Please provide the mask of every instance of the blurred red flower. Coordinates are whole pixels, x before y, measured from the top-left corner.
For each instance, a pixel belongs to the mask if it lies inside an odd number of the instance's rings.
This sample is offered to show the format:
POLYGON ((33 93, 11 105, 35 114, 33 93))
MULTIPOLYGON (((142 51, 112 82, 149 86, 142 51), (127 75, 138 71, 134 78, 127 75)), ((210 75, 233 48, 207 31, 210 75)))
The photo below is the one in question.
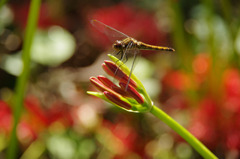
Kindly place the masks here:
POLYGON ((38 135, 37 133, 38 133, 35 129, 34 131, 34 126, 27 121, 23 121, 23 120, 19 123, 17 131, 17 135, 19 140, 22 145, 28 145, 32 142, 37 139, 38 135))
POLYGON ((146 142, 144 137, 139 136, 135 129, 126 122, 129 122, 121 118, 121 121, 120 121, 116 123, 112 123, 106 120, 103 123, 103 127, 104 127, 110 130, 113 136, 117 138, 121 143, 120 145, 124 146, 120 150, 114 157, 115 159, 126 158, 127 158, 129 154, 135 153, 142 157, 145 155, 144 152, 144 147, 146 143, 144 142, 146 142))
MULTIPOLYGON (((89 14, 89 19, 95 19, 100 21, 107 25, 108 25, 138 40, 151 44, 158 45, 162 45, 166 44, 166 34, 158 30, 157 24, 155 20, 151 14, 143 10, 137 10, 132 7, 128 6, 125 4, 119 4, 117 5, 108 7, 94 10, 91 10, 89 14)), ((111 43, 107 43, 106 36, 102 34, 95 28, 93 28, 89 22, 89 30, 88 30, 91 37, 93 37, 94 42, 99 46, 104 46, 104 48, 111 46, 113 42, 112 40, 111 43), (105 41, 104 39, 103 37, 105 37, 105 41)), ((117 39, 118 37, 117 36, 115 40, 120 40, 122 39, 117 39)))
POLYGON ((167 72, 167 73, 162 80, 163 85, 166 85, 168 88, 177 90, 182 91, 183 91, 190 87, 190 77, 186 74, 180 71, 171 71, 167 72))
POLYGON ((209 147, 213 148, 215 147, 219 144, 217 141, 219 138, 220 133, 218 131, 218 126, 220 114, 218 111, 218 106, 213 99, 210 98, 206 98, 199 102, 199 106, 191 113, 191 123, 189 129, 191 133, 199 139, 205 144, 209 147))
POLYGON ((73 122, 71 115, 71 112, 68 105, 61 102, 60 101, 58 102, 53 103, 49 109, 48 110, 44 110, 40 104, 38 99, 36 97, 32 96, 28 96, 25 100, 25 106, 29 113, 32 117, 39 121, 39 123, 43 125, 44 126, 49 126, 53 123, 57 121, 60 122, 66 126, 70 126, 74 123, 73 122))
POLYGON ((9 105, 3 101, 0 100, 0 132, 3 133, 9 133, 11 131, 12 125, 12 113, 11 109, 9 105))
POLYGON ((223 77, 224 92, 224 99, 225 101, 224 108, 228 110, 228 111, 235 112, 240 112, 240 74, 238 70, 236 69, 229 69, 225 71, 223 77))
MULTIPOLYGON (((53 17, 56 16, 52 14, 53 12, 54 11, 50 10, 49 5, 42 3, 40 9, 39 13, 38 26, 40 28, 47 28, 53 25, 63 25, 64 18, 62 16, 61 18, 53 17)), ((30 2, 29 4, 28 1, 24 3, 11 3, 11 7, 13 12, 14 12, 14 20, 17 24, 18 25, 23 29, 24 29, 27 23, 28 14, 29 10, 30 2)), ((54 9, 53 6, 51 9, 54 9)))

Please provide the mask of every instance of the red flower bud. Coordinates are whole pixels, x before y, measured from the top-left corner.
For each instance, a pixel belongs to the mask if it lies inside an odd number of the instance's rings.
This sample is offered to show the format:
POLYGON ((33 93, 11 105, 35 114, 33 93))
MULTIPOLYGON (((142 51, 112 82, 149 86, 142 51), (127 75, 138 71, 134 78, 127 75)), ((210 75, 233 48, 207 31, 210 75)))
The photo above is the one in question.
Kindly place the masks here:
POLYGON ((107 67, 105 63, 103 63, 102 66, 103 70, 109 75, 113 77, 115 77, 114 73, 107 67))
POLYGON ((123 96, 129 96, 126 91, 122 90, 121 88, 116 85, 111 81, 107 78, 103 76, 99 75, 101 76, 98 76, 98 79, 106 86, 119 94, 123 96))
POLYGON ((106 91, 105 91, 103 92, 106 97, 112 102, 116 104, 117 104, 117 105, 129 110, 130 109, 133 107, 128 103, 120 99, 120 96, 117 95, 113 93, 106 91))
POLYGON ((133 98, 140 104, 144 103, 144 99, 143 98, 138 92, 135 88, 130 85, 127 86, 127 84, 122 82, 119 83, 119 84, 122 89, 125 90, 126 88, 126 90, 131 97, 133 98))
POLYGON ((117 77, 116 78, 124 79, 127 80, 128 78, 128 77, 115 63, 110 61, 104 61, 106 65, 112 73, 115 73, 113 74, 117 77))
POLYGON ((121 88, 117 86, 113 86, 112 89, 116 92, 125 97, 129 97, 131 96, 127 93, 129 92, 127 92, 121 88))
POLYGON ((115 86, 116 86, 114 83, 107 78, 101 75, 100 75, 97 77, 98 79, 99 80, 106 86, 110 88, 114 87, 115 86))
MULTIPOLYGON (((106 73, 122 82, 127 82, 129 78, 129 76, 124 73, 116 64, 110 61, 105 61, 104 60, 105 64, 102 64, 102 66, 106 73)), ((131 85, 136 88, 137 86, 137 85, 131 78, 129 84, 130 85, 131 85)))
POLYGON ((137 77, 133 74, 130 76, 128 75, 130 72, 129 68, 121 62, 115 57, 111 55, 109 55, 109 56, 112 61, 104 61, 103 65, 102 66, 106 73, 114 78, 114 79, 119 81, 119 85, 116 84, 107 78, 101 75, 96 78, 95 77, 91 77, 90 79, 91 83, 95 85, 101 92, 97 92, 89 91, 87 93, 94 96, 98 97, 111 103, 122 108, 134 111, 135 112, 144 112, 150 110, 151 106, 152 106, 152 102, 150 98, 146 92, 145 89, 142 84, 137 77))
POLYGON ((90 81, 96 88, 102 92, 107 91, 108 91, 108 88, 99 80, 95 77, 90 77, 90 81))

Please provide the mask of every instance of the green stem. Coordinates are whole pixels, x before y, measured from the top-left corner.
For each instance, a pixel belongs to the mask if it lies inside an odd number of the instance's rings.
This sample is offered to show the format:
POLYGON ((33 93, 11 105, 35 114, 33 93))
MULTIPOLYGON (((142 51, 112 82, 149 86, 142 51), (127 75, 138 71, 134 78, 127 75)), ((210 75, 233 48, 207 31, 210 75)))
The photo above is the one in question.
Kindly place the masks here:
POLYGON ((189 71, 191 67, 190 67, 192 64, 192 55, 189 53, 193 51, 192 50, 186 37, 186 33, 184 27, 184 20, 182 8, 180 7, 180 3, 174 0, 171 0, 169 1, 171 6, 170 6, 173 10, 173 16, 172 22, 173 20, 172 31, 172 35, 175 51, 176 49, 176 55, 179 56, 179 60, 181 65, 181 67, 187 71, 189 71))
POLYGON ((182 137, 191 145, 192 145, 194 149, 198 152, 206 159, 217 159, 217 157, 209 150, 196 138, 188 131, 182 126, 173 119, 168 115, 160 109, 158 107, 154 106, 153 106, 150 112, 161 120, 165 123, 170 127, 182 137))
POLYGON ((38 17, 41 0, 32 0, 31 2, 29 14, 26 28, 26 32, 23 47, 22 57, 23 63, 23 70, 21 74, 18 78, 16 83, 14 100, 13 105, 13 110, 14 120, 13 127, 10 140, 9 147, 7 154, 7 159, 12 159, 16 158, 18 153, 17 150, 18 145, 17 140, 16 133, 17 127, 21 114, 23 107, 23 100, 28 79, 28 77, 30 70, 30 58, 31 58, 30 54, 31 46, 32 44, 35 31, 36 30, 38 17))

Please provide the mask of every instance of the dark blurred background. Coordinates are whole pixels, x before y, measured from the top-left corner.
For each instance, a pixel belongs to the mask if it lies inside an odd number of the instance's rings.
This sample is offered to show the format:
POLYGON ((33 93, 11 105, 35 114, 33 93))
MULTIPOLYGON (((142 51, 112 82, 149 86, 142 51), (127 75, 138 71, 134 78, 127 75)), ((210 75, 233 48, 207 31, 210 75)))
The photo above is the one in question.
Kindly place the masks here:
MULTIPOLYGON (((239 8, 240 4, 237 0, 203 1, 171 0, 135 0, 131 1, 117 0, 91 0, 87 1, 67 0, 44 0, 41 5, 37 29, 31 50, 31 71, 24 100, 24 108, 17 130, 20 151, 18 157, 24 159, 44 158, 71 159, 79 158, 84 159, 106 159, 111 158, 118 159, 122 158, 131 159, 156 159, 196 159, 201 158, 188 143, 183 140, 167 126, 150 114, 139 114, 129 113, 104 102, 100 99, 87 95, 85 91, 94 89, 89 82, 89 77, 104 74, 101 68, 101 63, 108 58, 107 54, 112 53, 111 46, 113 42, 109 40, 107 35, 100 32, 90 24, 90 19, 96 19, 128 35, 146 43, 174 48, 176 52, 172 53, 153 51, 143 51, 133 71, 141 80, 157 106, 161 108, 186 128, 220 158, 235 159, 240 158, 240 60, 239 56, 240 50, 239 8)), ((22 70, 21 54, 30 1, 25 0, 19 1, 10 0, 0 8, 0 158, 5 158, 13 123, 12 102, 16 80, 22 70)), ((127 63, 131 65, 131 57, 127 63)))

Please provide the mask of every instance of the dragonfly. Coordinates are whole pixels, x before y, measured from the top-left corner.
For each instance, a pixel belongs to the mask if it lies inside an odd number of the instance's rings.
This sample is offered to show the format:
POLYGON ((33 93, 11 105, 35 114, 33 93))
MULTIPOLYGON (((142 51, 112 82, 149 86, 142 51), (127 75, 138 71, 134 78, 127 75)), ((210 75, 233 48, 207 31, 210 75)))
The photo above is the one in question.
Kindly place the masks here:
POLYGON ((110 40, 114 40, 112 47, 115 51, 117 55, 121 55, 120 56, 119 60, 123 61, 126 60, 127 62, 128 56, 129 54, 133 55, 133 60, 129 75, 128 81, 126 86, 125 90, 127 90, 128 85, 130 81, 131 74, 132 74, 136 59, 137 55, 141 54, 140 53, 140 50, 151 50, 168 51, 173 52, 175 51, 173 48, 160 46, 153 45, 147 44, 143 42, 137 40, 125 34, 118 30, 103 23, 99 21, 94 19, 95 20, 91 20, 91 24, 98 30, 103 33, 107 35, 110 40))

